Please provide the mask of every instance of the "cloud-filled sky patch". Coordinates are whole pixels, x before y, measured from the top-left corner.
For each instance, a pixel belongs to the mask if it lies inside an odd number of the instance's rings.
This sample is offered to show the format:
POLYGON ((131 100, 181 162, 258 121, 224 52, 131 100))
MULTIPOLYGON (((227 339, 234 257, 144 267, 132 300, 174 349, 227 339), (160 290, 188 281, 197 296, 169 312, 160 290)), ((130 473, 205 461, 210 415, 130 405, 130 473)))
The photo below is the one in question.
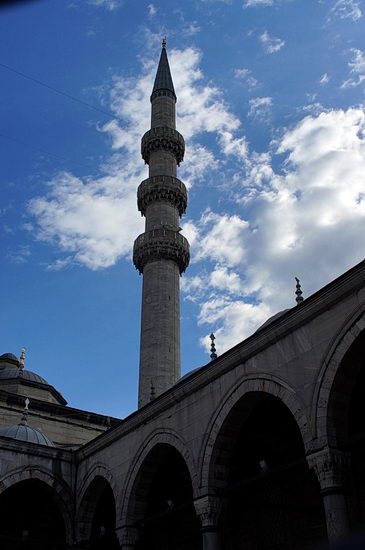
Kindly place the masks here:
MULTIPOLYGON (((191 242, 191 265, 182 279, 183 373, 208 361, 207 334, 214 332, 219 353, 251 334, 270 316, 295 304, 295 276, 300 277, 304 298, 363 258, 363 235, 365 227, 365 53, 362 2, 354 0, 303 3, 298 0, 201 1, 128 3, 115 0, 83 0, 58 7, 55 13, 34 3, 6 13, 7 28, 22 39, 15 49, 5 48, 4 66, 3 204, 0 214, 5 255, 2 282, 9 292, 4 305, 11 314, 3 335, 13 353, 31 341, 30 367, 66 390, 72 405, 122 415, 134 408, 138 359, 140 278, 131 264, 132 244, 145 225, 136 207, 136 189, 148 173, 140 155, 140 140, 150 123, 150 98, 162 37, 167 36, 169 58, 177 97, 177 128, 186 139, 186 155, 178 173, 189 189, 189 205, 180 227, 191 242), (19 321, 12 320, 12 304, 21 300, 28 314, 19 321), (104 372, 115 378, 112 387, 105 388, 106 395, 96 392, 104 372), (69 381, 71 372, 85 382, 85 391, 77 395, 69 381), (123 405, 115 388, 119 385, 128 388, 129 397, 123 405), (52 364, 45 358, 58 356, 52 364), (47 21, 48 33, 40 21, 47 21), (72 323, 63 320, 70 314, 72 323)), ((2 38, 12 44, 8 29, 2 38)))

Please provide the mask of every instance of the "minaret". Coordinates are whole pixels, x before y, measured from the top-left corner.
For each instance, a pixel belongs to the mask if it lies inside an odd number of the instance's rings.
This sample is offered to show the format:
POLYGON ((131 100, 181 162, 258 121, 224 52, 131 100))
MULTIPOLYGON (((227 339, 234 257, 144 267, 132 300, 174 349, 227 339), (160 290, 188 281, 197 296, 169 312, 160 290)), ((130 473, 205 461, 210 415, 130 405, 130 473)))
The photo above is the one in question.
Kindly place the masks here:
POLYGON ((143 277, 141 331, 139 383, 139 399, 138 406, 141 407, 171 387, 180 378, 180 332, 179 277, 189 264, 189 243, 180 233, 179 218, 185 211, 187 203, 187 194, 185 184, 176 177, 176 168, 183 159, 185 146, 183 136, 175 130, 175 109, 176 97, 170 71, 166 50, 166 42, 163 40, 161 55, 151 97, 151 129, 142 137, 141 148, 142 157, 149 166, 149 178, 143 181, 138 188, 138 210, 146 217, 145 232, 138 237, 134 243, 133 258, 134 264, 143 277))

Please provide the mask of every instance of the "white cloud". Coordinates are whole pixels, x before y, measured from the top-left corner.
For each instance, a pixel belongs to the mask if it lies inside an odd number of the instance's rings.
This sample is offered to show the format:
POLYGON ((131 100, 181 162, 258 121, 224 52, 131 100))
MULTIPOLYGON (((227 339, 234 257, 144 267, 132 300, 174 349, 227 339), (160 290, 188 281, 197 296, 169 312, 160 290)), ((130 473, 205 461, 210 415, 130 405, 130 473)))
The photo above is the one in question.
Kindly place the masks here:
POLYGON ((279 38, 274 37, 270 36, 268 32, 266 30, 258 37, 261 42, 263 46, 265 53, 271 54, 276 52, 280 50, 285 44, 285 41, 279 38))
POLYGON ((249 101, 250 109, 249 108, 248 116, 255 118, 266 119, 270 116, 272 105, 272 97, 258 97, 252 99, 249 101))
POLYGON ((195 20, 194 22, 187 23, 183 29, 182 28, 182 33, 186 36, 193 36, 200 32, 201 28, 200 27, 195 20))
POLYGON ((320 81, 319 81, 321 85, 323 85, 327 84, 330 80, 329 75, 326 73, 324 73, 320 79, 320 81))
POLYGON ((348 64, 352 73, 361 73, 365 72, 365 56, 364 52, 360 50, 355 48, 352 48, 349 50, 353 57, 351 61, 348 64))
POLYGON ((237 272, 230 270, 225 266, 220 266, 219 263, 211 273, 209 283, 211 287, 224 291, 231 293, 238 293, 241 291, 242 285, 239 275, 237 272))
POLYGON ((198 231, 200 228, 200 236, 195 246, 194 260, 196 261, 209 258, 225 264, 229 266, 235 266, 242 262, 244 255, 244 249, 243 245, 248 229, 248 223, 235 215, 219 215, 208 210, 202 216, 198 224, 198 231))
POLYGON ((333 14, 338 16, 342 19, 348 18, 355 21, 362 17, 362 12, 360 6, 360 0, 337 0, 337 1, 331 10, 333 14))
POLYGON ((237 68, 235 69, 234 70, 234 75, 236 79, 243 81, 249 90, 251 90, 257 87, 259 83, 257 79, 252 76, 250 70, 246 68, 237 68))
MULTIPOLYGON (((136 189, 140 182, 147 177, 147 172, 140 155, 140 138, 149 127, 150 115, 150 95, 156 68, 156 63, 147 58, 140 76, 132 78, 114 77, 110 95, 111 109, 119 116, 99 129, 110 137, 112 148, 115 152, 101 169, 101 174, 94 177, 78 178, 68 173, 61 173, 48 181, 46 195, 34 198, 29 204, 29 211, 35 219, 34 231, 38 239, 52 243, 71 261, 84 265, 91 269, 98 269, 112 265, 121 257, 130 255, 134 239, 143 229, 143 220, 139 217, 136 206, 136 189)), ((211 85, 202 85, 203 76, 199 68, 200 52, 191 48, 183 50, 173 50, 168 53, 179 103, 177 127, 186 139, 186 159, 179 174, 188 186, 218 169, 219 161, 211 150, 199 143, 198 136, 204 132, 213 133, 217 138, 217 146, 223 154, 239 159, 245 158, 247 147, 244 138, 234 136, 241 122, 227 109, 218 89, 211 85)), ((63 266, 64 257, 60 263, 56 258, 55 269, 63 266)))
POLYGON ((147 6, 148 11, 148 15, 151 17, 152 17, 157 13, 157 9, 154 5, 154 3, 153 5, 152 3, 147 6))
MULTIPOLYGON (((257 327, 267 320, 270 315, 270 308, 263 303, 257 304, 253 304, 238 300, 231 300, 224 298, 213 298, 202 305, 201 311, 197 322, 202 325, 209 324, 214 331, 216 339, 215 344, 218 354, 222 353, 239 342, 246 336, 252 334, 257 327)), ((201 344, 208 349, 211 342, 208 335, 201 340, 201 344)))
POLYGON ((21 245, 16 248, 16 249, 8 251, 6 256, 9 261, 16 264, 23 264, 27 262, 30 258, 31 254, 30 247, 27 245, 21 245))
POLYGON ((273 5, 273 0, 246 0, 246 1, 243 5, 244 8, 248 7, 265 6, 269 6, 273 5))
POLYGON ((32 199, 29 203, 29 212, 37 218, 37 230, 36 235, 39 240, 54 243, 64 252, 68 253, 66 263, 64 258, 55 262, 52 269, 59 269, 73 260, 93 270, 111 266, 123 255, 129 255, 131 244, 142 229, 141 219, 136 215, 131 216, 131 212, 136 212, 136 185, 140 178, 130 173, 128 182, 125 170, 125 165, 120 161, 120 175, 109 174, 103 177, 83 181, 69 173, 60 174, 48 182, 49 191, 45 196, 32 199))
POLYGON ((355 48, 351 48, 348 52, 352 55, 352 59, 348 62, 348 66, 350 69, 350 73, 357 75, 357 78, 350 78, 346 80, 341 84, 341 88, 353 88, 358 86, 364 81, 365 77, 365 55, 363 51, 355 48))
MULTIPOLYGON (((365 226, 365 205, 363 175, 365 171, 365 115, 362 109, 335 110, 305 117, 294 128, 285 130, 281 138, 268 151, 257 153, 250 151, 244 135, 240 132, 240 122, 223 101, 220 91, 214 86, 205 82, 199 66, 200 53, 192 48, 168 52, 178 98, 178 128, 187 140, 187 156, 179 174, 191 184, 209 175, 219 181, 228 158, 235 163, 235 172, 229 172, 231 200, 235 200, 235 212, 207 210, 198 220, 189 219, 183 223, 183 232, 191 243, 193 277, 183 277, 183 287, 187 295, 200 309, 199 322, 217 334, 217 347, 222 351, 247 336, 270 315, 295 303, 295 275, 301 278, 304 297, 362 258, 365 226), (200 142, 203 133, 210 133, 215 140, 215 147, 208 148, 200 142)), ((76 262, 93 269, 112 265, 122 256, 130 257, 133 240, 143 229, 143 221, 136 210, 136 188, 147 173, 140 157, 140 138, 149 126, 149 100, 156 64, 147 58, 140 75, 134 78, 115 77, 111 93, 111 107, 119 118, 104 125, 100 130, 110 137, 114 153, 97 176, 82 179, 68 173, 59 174, 49 181, 44 195, 35 198, 28 204, 37 238, 54 244, 61 253, 52 266, 55 270, 76 262)), ((353 55, 351 71, 358 66, 353 55)))
POLYGON ((246 162, 247 172, 241 174, 241 195, 237 194, 237 201, 242 207, 241 214, 231 215, 208 212, 195 225, 195 245, 192 249, 193 262, 203 258, 211 263, 211 274, 199 294, 200 312, 199 321, 213 330, 222 351, 247 336, 266 318, 280 310, 295 305, 295 275, 300 277, 305 297, 363 258, 362 235, 365 230, 365 189, 363 181, 365 170, 365 112, 359 108, 324 112, 316 116, 307 116, 292 129, 285 131, 272 153, 249 154, 246 162), (284 155, 283 172, 276 173, 272 167, 272 156, 284 155))
POLYGON ((121 6, 123 2, 122 0, 88 0, 88 3, 99 7, 104 7, 110 11, 113 11, 121 6))
POLYGON ((354 78, 348 79, 343 82, 342 81, 341 88, 343 89, 350 88, 354 88, 360 85, 365 79, 365 75, 360 75, 356 78, 354 78))

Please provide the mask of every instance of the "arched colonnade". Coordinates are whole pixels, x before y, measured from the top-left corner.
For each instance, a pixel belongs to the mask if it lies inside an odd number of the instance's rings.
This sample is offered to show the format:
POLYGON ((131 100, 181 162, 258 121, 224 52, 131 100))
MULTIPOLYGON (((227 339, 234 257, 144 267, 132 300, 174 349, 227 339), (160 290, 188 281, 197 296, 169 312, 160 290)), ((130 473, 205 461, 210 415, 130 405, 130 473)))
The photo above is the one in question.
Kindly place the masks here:
POLYGON ((348 321, 327 352, 313 400, 311 418, 307 417, 303 404, 293 390, 282 381, 267 377, 245 378, 233 387, 212 415, 203 440, 184 441, 175 431, 161 428, 152 433, 136 453, 123 486, 119 486, 105 464, 95 464, 83 481, 76 496, 61 480, 41 469, 27 469, 15 472, 0 481, 0 512, 7 520, 10 529, 4 531, 1 547, 22 550, 64 550, 71 548, 148 550, 234 550, 244 548, 252 550, 298 549, 310 548, 328 536, 331 541, 365 524, 365 421, 363 391, 365 387, 365 318, 358 315, 348 321), (22 515, 16 513, 21 507, 22 515))

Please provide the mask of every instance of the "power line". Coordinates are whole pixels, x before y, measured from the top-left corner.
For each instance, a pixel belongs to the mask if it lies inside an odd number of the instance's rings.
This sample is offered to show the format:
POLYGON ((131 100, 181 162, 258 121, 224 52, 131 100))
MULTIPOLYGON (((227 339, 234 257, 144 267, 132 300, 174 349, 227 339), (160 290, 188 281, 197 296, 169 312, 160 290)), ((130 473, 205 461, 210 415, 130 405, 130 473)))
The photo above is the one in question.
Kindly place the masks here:
POLYGON ((5 64, 1 63, 0 62, 0 66, 18 75, 50 90, 87 107, 92 109, 109 117, 114 119, 119 117, 110 111, 107 111, 94 106, 84 101, 58 89, 40 80, 30 76, 5 64))

